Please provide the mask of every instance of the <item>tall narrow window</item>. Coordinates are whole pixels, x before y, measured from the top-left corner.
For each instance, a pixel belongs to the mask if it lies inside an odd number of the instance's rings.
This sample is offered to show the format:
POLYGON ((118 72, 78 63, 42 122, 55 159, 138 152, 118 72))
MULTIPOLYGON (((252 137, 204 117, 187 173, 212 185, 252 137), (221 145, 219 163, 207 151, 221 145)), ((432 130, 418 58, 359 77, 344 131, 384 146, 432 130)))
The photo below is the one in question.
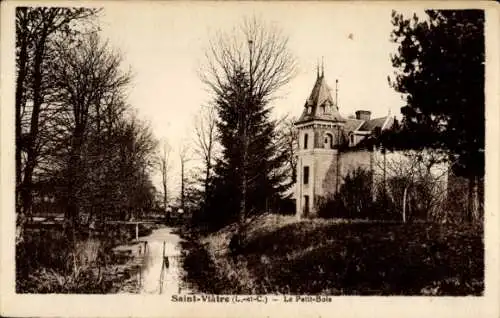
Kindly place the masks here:
POLYGON ((309 178, 309 168, 308 166, 304 166, 303 176, 303 180, 304 184, 308 184, 309 178))
POLYGON ((304 134, 304 149, 307 149, 308 145, 308 134, 304 134))
POLYGON ((334 145, 333 140, 333 135, 329 133, 326 133, 325 136, 324 148, 331 149, 332 149, 334 145))
POLYGON ((304 197, 304 216, 307 216, 309 212, 309 205, 310 205, 309 201, 309 197, 310 196, 306 195, 304 197))

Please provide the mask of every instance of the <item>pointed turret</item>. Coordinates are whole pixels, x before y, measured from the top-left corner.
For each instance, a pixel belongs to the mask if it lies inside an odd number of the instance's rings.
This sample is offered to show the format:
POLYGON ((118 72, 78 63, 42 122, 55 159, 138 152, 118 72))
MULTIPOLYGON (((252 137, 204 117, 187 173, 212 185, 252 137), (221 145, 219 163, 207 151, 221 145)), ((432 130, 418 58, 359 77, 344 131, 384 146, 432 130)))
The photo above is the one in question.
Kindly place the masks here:
POLYGON ((340 122, 346 121, 340 114, 338 107, 332 97, 330 88, 327 84, 324 75, 323 64, 322 66, 322 73, 318 72, 317 78, 311 93, 304 106, 304 110, 297 123, 318 119, 319 120, 324 120, 340 122))
POLYGON ((321 68, 321 77, 324 77, 324 57, 322 57, 321 68))

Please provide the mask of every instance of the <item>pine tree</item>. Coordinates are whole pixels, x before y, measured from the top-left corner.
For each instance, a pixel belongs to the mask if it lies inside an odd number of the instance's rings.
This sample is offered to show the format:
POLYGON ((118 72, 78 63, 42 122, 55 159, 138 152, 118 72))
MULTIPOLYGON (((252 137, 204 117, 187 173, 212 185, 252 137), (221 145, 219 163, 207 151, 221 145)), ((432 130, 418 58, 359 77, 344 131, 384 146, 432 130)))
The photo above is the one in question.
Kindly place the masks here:
POLYGON ((246 19, 236 33, 220 33, 211 41, 207 54, 206 69, 202 74, 202 79, 213 95, 213 103, 217 109, 218 119, 219 142, 222 148, 222 158, 216 163, 212 197, 208 213, 214 212, 210 217, 210 221, 218 222, 239 219, 239 234, 243 233, 247 217, 264 210, 281 190, 280 182, 283 176, 279 171, 283 164, 284 157, 275 145, 275 123, 270 120, 269 104, 277 90, 288 83, 295 74, 295 62, 287 48, 287 40, 278 29, 271 25, 266 25, 256 19, 246 19))
POLYGON ((216 162, 213 194, 209 203, 212 220, 223 223, 238 220, 242 195, 242 182, 246 182, 246 193, 245 197, 246 207, 244 218, 265 211, 270 205, 286 188, 283 182, 286 176, 280 169, 284 164, 285 154, 279 151, 273 141, 275 133, 275 122, 270 119, 270 109, 257 97, 252 97, 249 84, 249 76, 241 69, 235 73, 233 80, 224 89, 224 93, 219 96, 215 102, 218 118, 217 125, 222 152, 222 157, 216 162))
POLYGON ((484 12, 480 10, 428 10, 426 19, 420 20, 415 14, 410 20, 393 11, 392 20, 394 29, 391 35, 394 42, 399 44, 398 53, 392 57, 392 64, 397 70, 395 80, 392 84, 395 89, 405 95, 407 104, 402 110, 405 117, 404 126, 407 146, 414 148, 430 147, 442 149, 447 151, 457 173, 468 178, 470 190, 469 199, 469 218, 478 219, 478 202, 477 187, 478 181, 484 174, 485 103, 484 90, 484 12))

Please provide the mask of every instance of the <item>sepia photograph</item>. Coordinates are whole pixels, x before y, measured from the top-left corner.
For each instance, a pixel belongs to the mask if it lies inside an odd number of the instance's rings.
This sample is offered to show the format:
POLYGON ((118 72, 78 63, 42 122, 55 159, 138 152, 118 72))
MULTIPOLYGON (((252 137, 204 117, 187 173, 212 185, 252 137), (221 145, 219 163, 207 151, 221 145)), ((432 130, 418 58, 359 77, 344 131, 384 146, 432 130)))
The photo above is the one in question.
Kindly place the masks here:
MULTIPOLYGON (((120 2, 37 2, 26 4, 6 0, 2 5, 2 32, 10 41, 2 40, 2 149, 9 138, 13 149, 2 152, 2 240, 11 250, 12 292, 16 297, 79 296, 153 297, 163 306, 196 306, 186 316, 198 316, 206 304, 227 304, 225 315, 231 315, 232 306, 331 306, 347 296, 429 300, 460 299, 479 302, 498 293, 498 268, 487 276, 488 248, 498 251, 497 225, 495 198, 497 171, 487 159, 498 152, 498 127, 494 128, 493 144, 486 142, 487 125, 498 126, 498 100, 487 98, 490 61, 487 25, 498 31, 498 15, 489 15, 487 6, 422 6, 417 3, 275 2, 196 2, 184 1, 120 2), (495 243, 489 245, 485 232, 495 243)), ((494 306, 483 310, 484 318, 499 312, 494 306)))

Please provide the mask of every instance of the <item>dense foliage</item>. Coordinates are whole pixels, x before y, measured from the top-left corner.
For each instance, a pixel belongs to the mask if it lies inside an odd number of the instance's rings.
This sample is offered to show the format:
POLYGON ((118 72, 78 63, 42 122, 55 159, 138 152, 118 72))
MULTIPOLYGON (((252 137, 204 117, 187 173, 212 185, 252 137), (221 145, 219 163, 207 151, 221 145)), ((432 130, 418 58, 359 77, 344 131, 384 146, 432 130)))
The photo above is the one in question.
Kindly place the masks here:
POLYGON ((248 75, 240 70, 224 89, 224 93, 218 96, 215 103, 218 116, 217 125, 222 152, 222 156, 215 164, 212 195, 208 203, 214 223, 218 217, 224 222, 237 220, 242 194, 241 186, 243 174, 246 178, 246 210, 248 216, 265 210, 267 206, 285 189, 284 181, 285 175, 278 170, 284 163, 284 154, 278 151, 277 147, 273 142, 275 131, 275 124, 270 118, 270 109, 265 106, 262 100, 255 98, 249 103, 250 96, 248 75), (245 154, 243 153, 242 134, 248 146, 245 154))
POLYGON ((351 171, 344 177, 343 182, 338 192, 331 198, 323 199, 319 206, 318 214, 322 217, 355 218, 378 218, 381 216, 375 215, 370 215, 373 210, 371 189, 372 179, 370 172, 362 168, 358 168, 351 171))
POLYGON ((97 18, 100 10, 80 8, 36 7, 17 7, 16 12, 16 186, 17 235, 16 240, 16 286, 18 292, 103 293, 111 291, 114 277, 106 263, 113 262, 110 246, 121 241, 122 234, 110 230, 105 220, 125 220, 139 216, 152 208, 155 194, 149 174, 155 142, 148 124, 138 119, 133 110, 126 102, 126 94, 131 75, 124 70, 121 55, 100 39, 97 18), (34 217, 49 217, 64 216, 64 223, 52 220, 43 224, 32 222, 34 217), (88 233, 93 231, 107 234, 87 240, 88 233))
POLYGON ((268 25, 254 18, 245 20, 231 33, 222 32, 212 39, 207 53, 206 68, 201 76, 212 95, 212 103, 216 110, 218 139, 221 149, 221 155, 216 162, 210 182, 210 193, 206 196, 202 219, 216 227, 232 221, 238 221, 242 231, 247 218, 278 204, 283 191, 286 187, 284 179, 288 176, 282 169, 286 164, 286 152, 277 143, 276 124, 270 117, 270 103, 278 89, 289 82, 294 75, 295 67, 294 60, 288 50, 287 39, 272 24, 268 25))
POLYGON ((106 218, 127 219, 132 215, 137 215, 152 206, 154 190, 148 174, 155 141, 147 124, 139 120, 125 101, 131 74, 123 71, 121 56, 99 38, 96 20, 99 10, 69 8, 21 7, 16 9, 16 164, 16 197, 18 220, 21 224, 35 214, 65 214, 66 221, 74 228, 85 220, 106 218))
MULTIPOLYGON (((399 222, 347 221, 329 221, 321 220, 297 222, 277 226, 271 218, 266 226, 259 225, 251 228, 248 240, 238 257, 231 257, 223 240, 231 236, 223 230, 209 237, 206 247, 210 256, 204 263, 217 262, 216 270, 211 270, 209 279, 201 273, 193 280, 201 282, 210 279, 213 286, 218 286, 218 293, 264 294, 273 293, 299 295, 450 295, 482 295, 484 291, 484 247, 480 227, 472 224, 442 224, 423 222, 404 224, 399 222), (218 284, 229 279, 231 284, 218 284)), ((206 287, 203 283, 198 285, 204 292, 206 287)))
POLYGON ((480 10, 444 10, 434 11, 428 10, 426 19, 420 20, 416 15, 411 19, 406 19, 400 14, 393 12, 393 23, 395 28, 392 34, 392 40, 399 44, 398 54, 392 56, 392 62, 397 71, 393 87, 406 97, 407 106, 403 108, 406 128, 424 137, 410 141, 426 146, 430 145, 448 149, 461 156, 463 163, 477 174, 481 174, 484 167, 481 157, 480 150, 484 149, 484 108, 485 104, 484 93, 484 12, 480 10))
POLYGON ((447 151, 449 160, 456 174, 467 177, 469 181, 469 218, 477 220, 480 216, 478 212, 479 202, 478 185, 484 174, 485 124, 484 66, 485 58, 484 23, 484 10, 426 10, 427 17, 421 19, 415 15, 409 19, 393 11, 392 18, 394 29, 391 35, 392 41, 399 44, 398 53, 392 56, 392 64, 396 68, 395 77, 391 85, 405 96, 407 104, 402 110, 404 116, 403 131, 397 136, 389 136, 386 141, 389 147, 420 149, 425 148, 439 148, 447 151))
MULTIPOLYGON (((70 246, 62 228, 34 228, 27 230, 23 241, 16 245, 16 293, 61 293, 100 294, 118 292, 123 286, 123 281, 131 277, 139 269, 129 266, 123 266, 131 259, 131 255, 123 254, 113 250, 113 246, 129 241, 135 235, 133 227, 126 228, 118 226, 106 226, 106 230, 89 238, 83 233, 77 234, 77 243, 70 246)), ((151 233, 150 229, 140 227, 140 235, 147 235, 151 233)))

